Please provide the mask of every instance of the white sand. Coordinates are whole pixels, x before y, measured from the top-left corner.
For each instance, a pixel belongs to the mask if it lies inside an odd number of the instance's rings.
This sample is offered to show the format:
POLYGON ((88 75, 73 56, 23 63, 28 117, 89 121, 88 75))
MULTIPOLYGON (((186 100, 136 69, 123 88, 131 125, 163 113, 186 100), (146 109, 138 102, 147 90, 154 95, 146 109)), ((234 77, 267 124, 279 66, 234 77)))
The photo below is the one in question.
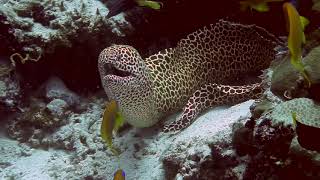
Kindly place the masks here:
POLYGON ((4 138, 0 138, 0 164, 1 168, 0 173, 0 179, 9 179, 13 177, 16 179, 30 180, 59 179, 82 179, 88 176, 97 177, 105 179, 112 179, 114 172, 118 169, 119 165, 125 170, 127 179, 137 179, 160 180, 165 179, 161 158, 171 153, 180 153, 186 156, 201 152, 204 156, 211 153, 207 143, 213 143, 221 140, 230 141, 231 127, 233 123, 238 121, 241 116, 247 116, 249 112, 249 107, 253 101, 249 101, 232 107, 219 107, 211 110, 199 117, 191 126, 180 133, 171 137, 163 133, 159 133, 155 127, 143 129, 130 129, 124 132, 120 136, 115 138, 114 144, 121 148, 120 165, 118 160, 115 156, 111 155, 110 151, 103 148, 103 143, 99 135, 100 118, 88 131, 88 122, 95 120, 102 110, 97 107, 74 118, 80 119, 80 123, 66 125, 64 131, 72 131, 71 135, 78 135, 73 137, 69 137, 66 141, 79 136, 86 136, 87 145, 76 141, 75 145, 76 151, 68 153, 64 151, 51 149, 49 151, 30 148, 25 145, 21 145, 15 141, 4 138), (76 162, 73 157, 78 158, 76 162))

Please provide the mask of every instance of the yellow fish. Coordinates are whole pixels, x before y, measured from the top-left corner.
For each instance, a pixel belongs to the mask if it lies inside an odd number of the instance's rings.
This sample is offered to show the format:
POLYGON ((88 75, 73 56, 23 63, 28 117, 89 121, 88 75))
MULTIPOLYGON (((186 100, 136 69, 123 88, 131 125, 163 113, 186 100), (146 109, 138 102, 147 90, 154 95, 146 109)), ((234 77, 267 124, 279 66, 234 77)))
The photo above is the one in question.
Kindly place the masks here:
POLYGON ((160 2, 153 1, 149 0, 136 0, 136 1, 139 6, 143 6, 158 10, 160 9, 163 4, 160 2))
POLYGON ((303 75, 304 78, 308 83, 309 88, 311 85, 311 81, 307 74, 306 73, 304 66, 302 62, 302 44, 306 41, 304 33, 304 28, 309 24, 309 20, 299 15, 299 14, 295 8, 291 3, 287 2, 283 4, 283 8, 287 23, 287 28, 289 32, 288 39, 288 46, 290 53, 290 60, 292 65, 303 75))
POLYGON ((115 172, 113 180, 125 180, 125 172, 121 169, 119 169, 115 172))
POLYGON ((249 6, 251 10, 254 9, 257 11, 261 12, 265 12, 269 11, 269 7, 267 3, 270 2, 280 2, 284 0, 246 0, 244 1, 240 1, 240 9, 243 11, 245 11, 249 6))
POLYGON ((123 118, 120 113, 116 102, 115 100, 112 100, 108 103, 107 104, 105 110, 103 114, 103 119, 101 125, 100 131, 102 139, 106 142, 107 145, 115 155, 119 155, 119 150, 114 147, 113 148, 112 141, 113 133, 118 131, 117 130, 124 124, 123 118))

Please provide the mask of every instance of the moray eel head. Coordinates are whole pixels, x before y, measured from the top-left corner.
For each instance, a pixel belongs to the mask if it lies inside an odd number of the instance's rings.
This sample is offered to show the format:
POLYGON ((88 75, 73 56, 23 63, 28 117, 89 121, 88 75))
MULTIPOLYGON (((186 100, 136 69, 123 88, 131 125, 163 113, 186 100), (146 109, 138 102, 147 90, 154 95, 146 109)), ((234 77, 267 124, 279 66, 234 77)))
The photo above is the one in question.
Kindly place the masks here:
POLYGON ((152 86, 144 60, 142 59, 137 50, 130 46, 126 45, 114 45, 103 50, 100 54, 98 64, 101 81, 108 98, 116 100, 122 115, 124 116, 124 120, 136 127, 146 127, 154 125, 158 119, 155 102, 153 101, 152 86))
POLYGON ((143 74, 142 70, 144 70, 142 61, 139 54, 136 50, 129 46, 121 45, 115 45, 108 48, 104 49, 101 53, 99 57, 99 70, 101 74, 105 80, 115 82, 122 83, 127 81, 131 81, 138 76, 143 74))

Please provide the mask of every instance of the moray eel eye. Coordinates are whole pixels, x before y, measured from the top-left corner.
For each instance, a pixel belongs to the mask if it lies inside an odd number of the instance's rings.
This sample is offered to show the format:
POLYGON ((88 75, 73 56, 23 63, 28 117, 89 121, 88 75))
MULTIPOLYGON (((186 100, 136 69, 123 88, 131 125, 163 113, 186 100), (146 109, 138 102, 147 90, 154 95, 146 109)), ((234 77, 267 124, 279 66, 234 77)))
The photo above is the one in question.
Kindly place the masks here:
POLYGON ((114 75, 120 77, 126 77, 134 75, 132 74, 131 73, 117 68, 110 63, 107 63, 105 66, 107 74, 108 75, 114 75))

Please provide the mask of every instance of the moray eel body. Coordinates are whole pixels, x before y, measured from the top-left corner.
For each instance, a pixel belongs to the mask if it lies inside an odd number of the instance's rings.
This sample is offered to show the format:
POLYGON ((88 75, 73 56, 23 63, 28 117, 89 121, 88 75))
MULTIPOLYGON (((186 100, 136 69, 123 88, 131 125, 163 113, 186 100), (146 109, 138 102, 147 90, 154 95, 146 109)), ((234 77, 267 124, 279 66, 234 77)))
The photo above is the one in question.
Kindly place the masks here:
POLYGON ((258 71, 267 68, 275 57, 275 47, 281 43, 277 38, 262 28, 252 25, 244 25, 221 20, 215 24, 204 28, 190 34, 184 39, 180 40, 175 48, 166 49, 143 60, 137 50, 130 46, 124 45, 114 45, 103 50, 100 55, 98 64, 101 80, 104 88, 109 98, 114 99, 118 102, 121 112, 128 123, 136 127, 148 127, 153 125, 163 118, 182 109, 183 111, 182 115, 175 121, 163 127, 165 132, 176 132, 188 126, 204 110, 216 105, 231 104, 238 103, 253 98, 257 98, 262 92, 262 84, 258 83, 249 85, 239 86, 232 86, 228 84, 236 78, 245 74, 258 71))

